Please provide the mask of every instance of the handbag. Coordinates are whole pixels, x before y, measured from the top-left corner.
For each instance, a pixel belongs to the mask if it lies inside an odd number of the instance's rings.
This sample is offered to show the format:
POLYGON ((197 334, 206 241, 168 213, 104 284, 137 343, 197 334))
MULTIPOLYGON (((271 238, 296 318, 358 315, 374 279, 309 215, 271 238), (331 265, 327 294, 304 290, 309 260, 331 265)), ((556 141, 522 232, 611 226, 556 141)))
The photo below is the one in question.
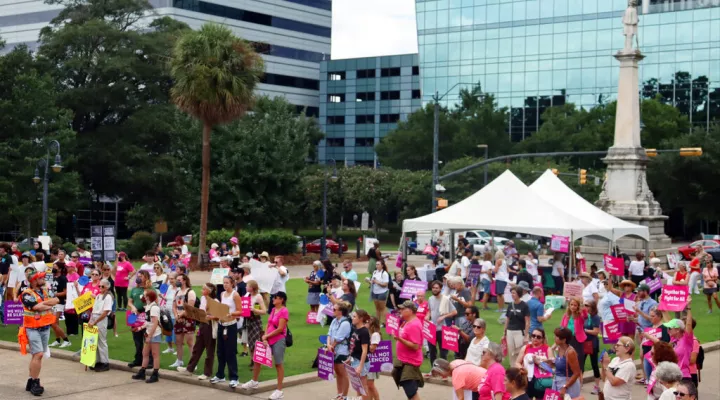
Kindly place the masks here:
POLYGON ((534 384, 534 388, 536 391, 544 393, 545 389, 551 389, 553 384, 553 379, 552 377, 548 377, 546 378, 536 378, 534 384))
POLYGON ((588 340, 583 343, 583 351, 585 355, 588 355, 593 354, 594 350, 594 348, 593 344, 591 340, 588 340))

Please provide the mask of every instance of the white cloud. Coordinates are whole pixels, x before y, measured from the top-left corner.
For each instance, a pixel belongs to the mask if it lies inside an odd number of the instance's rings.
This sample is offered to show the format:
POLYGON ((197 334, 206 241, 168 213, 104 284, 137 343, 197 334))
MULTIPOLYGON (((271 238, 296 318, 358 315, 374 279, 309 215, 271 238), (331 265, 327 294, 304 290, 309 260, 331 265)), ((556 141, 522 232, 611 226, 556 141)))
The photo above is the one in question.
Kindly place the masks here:
POLYGON ((332 59, 339 59, 415 53, 418 51, 414 0, 333 0, 332 47, 331 51, 332 59))

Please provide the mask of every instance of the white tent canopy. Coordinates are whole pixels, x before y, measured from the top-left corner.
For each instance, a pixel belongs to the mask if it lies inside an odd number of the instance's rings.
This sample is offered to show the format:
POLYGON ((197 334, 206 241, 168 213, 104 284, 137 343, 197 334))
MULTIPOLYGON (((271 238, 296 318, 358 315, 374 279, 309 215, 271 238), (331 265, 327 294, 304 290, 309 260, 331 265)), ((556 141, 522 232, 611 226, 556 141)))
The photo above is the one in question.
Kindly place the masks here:
POLYGON ((603 211, 587 201, 567 186, 551 171, 547 170, 544 174, 533 183, 529 188, 539 196, 545 200, 552 203, 567 213, 578 217, 595 225, 602 226, 612 229, 613 232, 612 239, 614 241, 621 237, 630 235, 639 237, 649 241, 649 231, 648 227, 627 222, 611 215, 603 211))
POLYGON ((493 231, 504 231, 549 237, 553 235, 571 236, 575 239, 586 236, 594 235, 612 239, 612 231, 609 227, 596 225, 583 219, 569 214, 546 200, 530 189, 508 170, 481 190, 460 202, 443 210, 417 218, 403 221, 403 232, 410 232, 441 229, 446 230, 460 230, 483 229, 493 231))

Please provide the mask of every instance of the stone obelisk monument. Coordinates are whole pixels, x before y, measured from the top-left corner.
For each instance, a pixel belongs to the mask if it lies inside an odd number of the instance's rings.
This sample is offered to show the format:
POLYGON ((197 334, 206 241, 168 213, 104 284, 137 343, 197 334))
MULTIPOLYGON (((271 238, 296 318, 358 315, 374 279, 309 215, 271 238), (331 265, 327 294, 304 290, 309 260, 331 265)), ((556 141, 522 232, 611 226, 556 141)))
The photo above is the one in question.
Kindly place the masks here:
MULTIPOLYGON (((644 57, 640 51, 637 38, 638 24, 637 0, 629 0, 623 19, 625 42, 624 48, 616 53, 615 57, 620 63, 620 67, 614 143, 603 160, 607 165, 607 176, 602 188, 602 192, 596 205, 605 211, 628 222, 648 226, 650 234, 650 243, 635 237, 620 238, 616 243, 622 252, 632 255, 639 251, 653 250, 665 262, 664 255, 671 251, 670 239, 664 234, 664 221, 668 218, 662 215, 660 205, 655 199, 647 184, 646 173, 648 158, 641 144, 639 84, 638 64, 644 57)), ((583 252, 590 261, 597 262, 602 260, 602 254, 608 252, 608 242, 594 239, 583 239, 583 252)))

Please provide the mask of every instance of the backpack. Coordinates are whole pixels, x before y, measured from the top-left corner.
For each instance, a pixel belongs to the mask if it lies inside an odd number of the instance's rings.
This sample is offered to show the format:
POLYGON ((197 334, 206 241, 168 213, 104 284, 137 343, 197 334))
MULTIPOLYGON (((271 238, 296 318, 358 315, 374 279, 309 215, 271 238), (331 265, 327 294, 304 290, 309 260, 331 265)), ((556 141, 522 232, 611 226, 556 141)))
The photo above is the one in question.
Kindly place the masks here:
POLYGON ((172 316, 169 310, 161 307, 160 312, 159 323, 162 330, 163 335, 167 336, 171 336, 173 331, 173 327, 172 316))
POLYGON ((696 358, 696 365, 699 371, 703 369, 704 357, 704 350, 702 346, 701 347, 700 345, 698 354, 696 358))

